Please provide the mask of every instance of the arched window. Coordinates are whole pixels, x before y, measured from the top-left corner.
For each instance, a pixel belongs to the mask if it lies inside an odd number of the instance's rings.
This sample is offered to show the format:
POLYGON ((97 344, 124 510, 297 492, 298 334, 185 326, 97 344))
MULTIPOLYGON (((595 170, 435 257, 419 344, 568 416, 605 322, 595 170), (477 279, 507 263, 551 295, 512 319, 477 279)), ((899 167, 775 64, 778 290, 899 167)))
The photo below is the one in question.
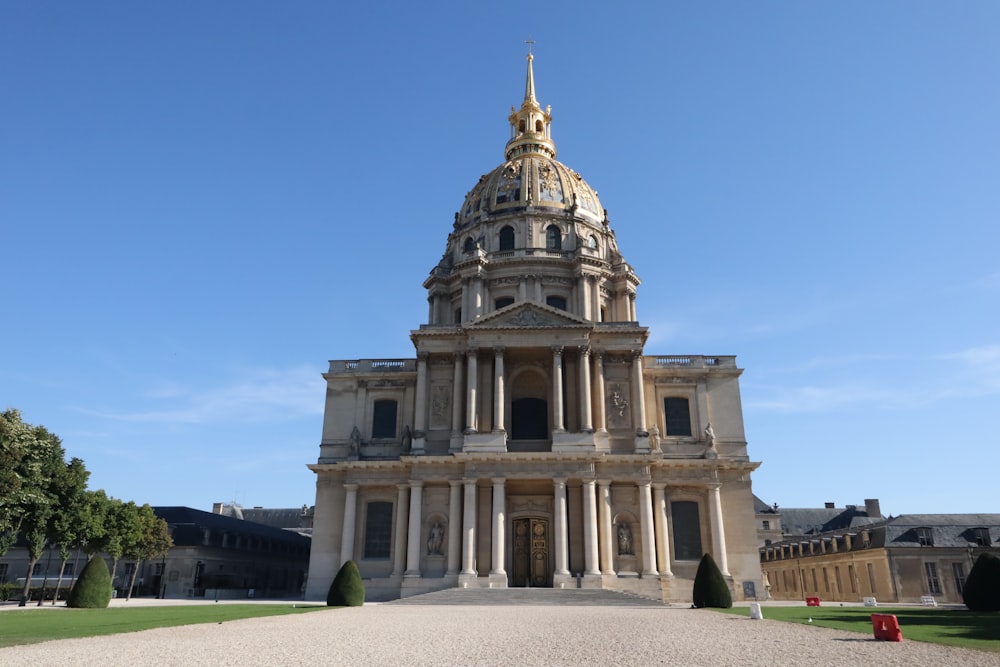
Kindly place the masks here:
POLYGON ((546 303, 548 306, 562 310, 567 310, 567 301, 564 297, 556 296, 548 296, 546 299, 546 303))
POLYGON ((396 427, 398 406, 396 400, 375 400, 373 407, 373 416, 371 437, 374 439, 391 439, 396 437, 396 427))
POLYGON ((507 306, 511 305, 515 302, 514 298, 510 297, 503 297, 495 299, 495 310, 498 310, 507 306))
POLYGON ((543 131, 543 125, 542 121, 539 119, 535 121, 535 132, 540 133, 544 132, 543 131))
POLYGON ((591 249, 597 249, 598 245, 597 239, 594 235, 590 235, 587 242, 587 247, 591 249))
POLYGON ((556 225, 550 225, 546 230, 546 250, 558 251, 562 249, 561 237, 561 233, 559 229, 556 225))
POLYGON ((465 241, 463 247, 463 251, 466 253, 471 253, 474 248, 474 241, 471 237, 467 237, 465 241))
POLYGON ((514 250, 514 229, 510 226, 504 226, 499 233, 499 251, 514 250))

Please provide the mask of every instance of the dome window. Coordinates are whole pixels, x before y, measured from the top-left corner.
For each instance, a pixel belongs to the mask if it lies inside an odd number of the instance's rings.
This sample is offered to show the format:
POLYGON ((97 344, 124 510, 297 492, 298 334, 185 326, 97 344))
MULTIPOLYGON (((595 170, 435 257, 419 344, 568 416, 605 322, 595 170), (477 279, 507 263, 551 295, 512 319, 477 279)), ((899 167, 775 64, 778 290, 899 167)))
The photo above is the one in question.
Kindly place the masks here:
POLYGON ((546 299, 546 304, 551 307, 561 310, 566 311, 567 309, 567 302, 566 298, 558 296, 548 296, 546 299))
POLYGON ((543 131, 543 125, 542 121, 539 119, 535 121, 535 132, 540 133, 544 132, 543 131))
POLYGON ((561 233, 558 227, 554 225, 550 225, 546 230, 546 249, 552 251, 561 251, 562 247, 561 237, 561 233))
POLYGON ((514 304, 515 300, 511 297, 500 297, 495 300, 495 310, 498 310, 507 306, 514 304))
POLYGON ((588 239, 587 243, 587 247, 591 249, 597 249, 598 245, 597 240, 595 236, 591 235, 588 239))
POLYGON ((518 132, 523 134, 526 131, 525 122, 523 119, 519 121, 518 126, 518 132))
POLYGON ((502 251, 514 250, 514 229, 509 225, 502 228, 499 233, 499 250, 502 251))
POLYGON ((465 241, 463 247, 463 251, 466 253, 471 253, 474 249, 474 241, 471 237, 467 237, 465 241))

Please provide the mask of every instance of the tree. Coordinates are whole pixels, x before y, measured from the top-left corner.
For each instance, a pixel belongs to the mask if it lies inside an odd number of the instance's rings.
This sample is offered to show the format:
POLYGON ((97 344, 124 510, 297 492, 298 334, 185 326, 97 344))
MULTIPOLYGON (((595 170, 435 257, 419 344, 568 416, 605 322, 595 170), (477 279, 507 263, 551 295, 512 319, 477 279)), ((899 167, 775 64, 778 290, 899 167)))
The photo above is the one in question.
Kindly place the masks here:
POLYGON ((963 600, 970 611, 979 612, 991 612, 1000 611, 1000 558, 985 551, 978 557, 968 575, 963 590, 963 600))
POLYGON ((136 561, 129 584, 126 599, 130 599, 141 562, 164 555, 173 545, 167 522, 161 518, 157 517, 150 505, 146 504, 137 509, 138 531, 128 533, 133 539, 125 547, 123 555, 136 561))
POLYGON ((61 564, 53 601, 54 606, 59 595, 67 562, 71 555, 71 549, 78 544, 81 531, 87 526, 85 513, 87 506, 86 485, 89 475, 81 459, 74 457, 61 471, 54 485, 54 490, 58 509, 54 514, 50 526, 50 542, 58 546, 61 559, 61 564))
POLYGON ((705 553, 699 564, 694 581, 693 594, 693 606, 700 608, 708 607, 721 608, 729 608, 733 607, 731 592, 721 572, 709 553, 705 553))
POLYGON ((102 557, 90 559, 74 585, 67 600, 67 606, 77 608, 106 608, 110 601, 112 594, 111 577, 106 563, 102 557))
POLYGON ((43 428, 34 426, 23 421, 19 410, 9 409, 0 413, 0 557, 10 548, 23 528, 25 518, 35 509, 46 504, 42 489, 46 483, 43 462, 49 459, 50 450, 55 447, 61 452, 58 440, 43 428))
POLYGON ((365 591, 358 567, 353 560, 348 560, 340 569, 333 581, 329 590, 327 600, 327 606, 362 606, 365 598, 365 591))
POLYGON ((139 517, 139 509, 134 501, 123 502, 117 499, 111 498, 108 505, 105 523, 105 533, 100 542, 100 550, 106 552, 112 559, 111 576, 113 585, 117 575, 117 565, 129 547, 141 540, 141 523, 139 517))

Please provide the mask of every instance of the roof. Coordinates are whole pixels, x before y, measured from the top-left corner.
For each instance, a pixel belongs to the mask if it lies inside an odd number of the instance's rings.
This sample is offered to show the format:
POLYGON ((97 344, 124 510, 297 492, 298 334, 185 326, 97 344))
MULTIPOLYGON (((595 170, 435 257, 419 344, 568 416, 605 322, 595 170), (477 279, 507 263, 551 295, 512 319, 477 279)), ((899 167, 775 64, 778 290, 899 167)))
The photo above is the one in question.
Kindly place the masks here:
POLYGON ((309 538, 294 532, 275 527, 182 506, 167 506, 163 507, 153 507, 154 513, 165 520, 172 527, 172 537, 177 546, 199 545, 203 543, 202 529, 221 531, 234 535, 264 538, 276 541, 285 541, 302 545, 309 545, 309 538))
POLYGON ((863 506, 848 506, 843 508, 780 508, 779 513, 781 517, 782 527, 784 534, 789 537, 810 535, 866 525, 882 521, 883 517, 869 517, 863 506))

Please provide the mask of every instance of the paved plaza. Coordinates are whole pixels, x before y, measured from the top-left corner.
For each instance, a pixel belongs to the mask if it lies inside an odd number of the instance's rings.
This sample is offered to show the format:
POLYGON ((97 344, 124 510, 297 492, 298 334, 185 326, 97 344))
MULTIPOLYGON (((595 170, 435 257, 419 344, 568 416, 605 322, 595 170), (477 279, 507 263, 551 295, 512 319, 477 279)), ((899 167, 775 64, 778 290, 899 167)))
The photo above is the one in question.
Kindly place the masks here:
MULTIPOLYGON (((553 665, 703 665, 707 666, 850 665, 906 666, 929 665, 998 666, 1000 655, 910 641, 899 643, 877 642, 869 636, 821 628, 673 606, 431 605, 382 603, 356 608, 324 610, 307 614, 158 629, 103 637, 67 640, 0 649, 0 665, 154 665, 159 667, 198 665, 553 665)), ((9 606, 0 616, 0 633, 6 613, 66 613, 64 608, 12 610, 9 606)), ((145 604, 191 604, 191 600, 115 602, 114 606, 145 604)))

